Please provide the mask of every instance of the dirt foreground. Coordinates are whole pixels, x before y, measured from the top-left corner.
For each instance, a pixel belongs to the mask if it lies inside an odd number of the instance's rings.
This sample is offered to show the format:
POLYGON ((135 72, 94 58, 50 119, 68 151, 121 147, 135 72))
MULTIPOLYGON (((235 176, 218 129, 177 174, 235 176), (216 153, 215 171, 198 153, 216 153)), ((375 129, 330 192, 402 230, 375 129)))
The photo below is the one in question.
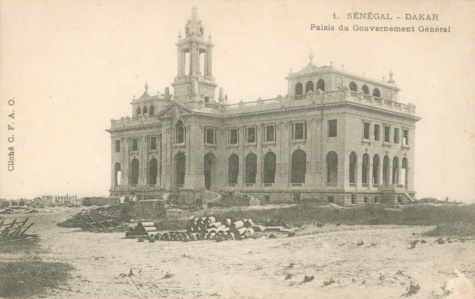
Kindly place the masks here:
MULTIPOLYGON (((321 228, 308 226, 292 237, 274 232, 277 238, 269 238, 270 233, 262 234, 261 238, 238 241, 212 242, 214 241, 141 243, 131 239, 124 239, 124 233, 89 233, 77 229, 63 228, 55 226, 80 210, 73 209, 55 213, 27 215, 6 215, 7 219, 28 216, 34 224, 31 233, 40 234, 42 250, 38 255, 44 260, 70 263, 75 267, 70 282, 60 289, 50 290, 46 298, 242 298, 402 298, 407 292, 411 282, 421 288, 410 298, 475 298, 475 240, 453 238, 440 245, 435 238, 422 235, 433 227, 386 226, 345 226, 327 225, 321 228), (411 248, 410 241, 419 240, 415 248, 411 248)), ((0 254, 0 260, 9 260, 21 257, 21 255, 0 254)))

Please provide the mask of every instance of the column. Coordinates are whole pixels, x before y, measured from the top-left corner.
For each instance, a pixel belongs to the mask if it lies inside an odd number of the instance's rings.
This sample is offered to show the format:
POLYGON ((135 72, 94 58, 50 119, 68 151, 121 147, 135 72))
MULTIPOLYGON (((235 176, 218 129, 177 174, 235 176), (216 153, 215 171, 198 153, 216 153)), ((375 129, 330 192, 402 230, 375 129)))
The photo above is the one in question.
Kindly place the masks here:
POLYGON ((212 77, 212 48, 210 47, 208 47, 207 56, 208 56, 207 63, 208 74, 206 74, 210 77, 212 77))
POLYGON ((178 77, 183 75, 183 52, 181 48, 179 47, 178 46, 177 52, 178 60, 178 64, 177 75, 178 77))
POLYGON ((197 74, 197 60, 199 60, 197 56, 197 47, 196 43, 192 43, 191 46, 190 58, 191 68, 191 75, 193 75, 193 76, 197 74))

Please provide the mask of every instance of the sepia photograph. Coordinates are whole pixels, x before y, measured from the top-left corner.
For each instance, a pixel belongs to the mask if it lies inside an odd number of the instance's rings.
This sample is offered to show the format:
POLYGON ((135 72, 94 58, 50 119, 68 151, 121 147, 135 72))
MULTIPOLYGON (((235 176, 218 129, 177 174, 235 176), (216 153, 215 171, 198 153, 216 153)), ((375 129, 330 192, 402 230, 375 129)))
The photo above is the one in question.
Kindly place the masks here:
POLYGON ((475 25, 475 2, 467 0, 447 1, 299 0, 186 0, 182 1, 150 0, 0 0, 0 298, 472 298, 475 299, 475 25))

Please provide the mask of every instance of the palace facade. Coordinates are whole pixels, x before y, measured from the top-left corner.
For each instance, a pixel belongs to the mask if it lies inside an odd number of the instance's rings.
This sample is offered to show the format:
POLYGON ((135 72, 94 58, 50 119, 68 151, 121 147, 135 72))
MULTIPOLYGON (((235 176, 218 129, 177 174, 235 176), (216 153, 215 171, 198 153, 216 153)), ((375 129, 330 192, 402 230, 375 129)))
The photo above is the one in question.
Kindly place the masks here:
POLYGON ((139 198, 159 198, 164 192, 177 194, 187 202, 202 201, 204 190, 222 193, 238 191, 269 201, 293 198, 321 200, 343 204, 377 202, 410 202, 414 200, 414 172, 415 124, 420 118, 415 115, 415 105, 399 103, 397 87, 391 72, 388 81, 372 80, 331 66, 315 66, 311 60, 302 70, 288 73, 288 94, 276 98, 230 104, 220 88, 218 92, 212 70, 213 45, 210 38, 205 38, 202 24, 194 8, 185 28, 185 36, 176 43, 178 53, 177 74, 172 84, 173 94, 166 88, 163 94, 149 94, 147 84, 141 97, 132 99, 132 115, 111 121, 111 128, 107 130, 111 135, 111 196, 134 195, 139 198))

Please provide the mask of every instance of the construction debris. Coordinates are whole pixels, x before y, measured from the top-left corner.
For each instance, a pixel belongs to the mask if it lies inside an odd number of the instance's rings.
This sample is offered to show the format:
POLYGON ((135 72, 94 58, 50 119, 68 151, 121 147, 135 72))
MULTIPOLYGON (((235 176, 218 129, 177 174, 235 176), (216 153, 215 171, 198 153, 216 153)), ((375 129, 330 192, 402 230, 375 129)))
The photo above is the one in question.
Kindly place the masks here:
POLYGON ((105 211, 98 209, 92 210, 83 210, 66 221, 68 223, 62 223, 62 226, 71 227, 79 227, 84 230, 94 232, 100 232, 121 231, 123 227, 122 226, 119 218, 114 216, 110 214, 105 211))
POLYGON ((141 201, 123 203, 119 205, 103 206, 93 209, 85 209, 63 222, 58 224, 58 226, 71 228, 76 227, 93 232, 105 232, 124 231, 126 225, 121 225, 133 219, 159 219, 165 216, 167 212, 163 200, 139 200, 141 201))
POLYGON ((3 242, 22 239, 27 238, 32 238, 36 240, 39 236, 35 234, 33 235, 26 234, 26 231, 32 227, 33 223, 27 224, 29 218, 27 218, 21 222, 16 219, 9 223, 5 223, 3 218, 0 221, 0 243, 3 242))
POLYGON ((256 231, 261 232, 266 231, 293 232, 295 231, 282 226, 276 227, 268 227, 260 225, 255 225, 251 219, 244 219, 233 221, 229 218, 222 221, 217 221, 215 217, 211 217, 191 218, 185 230, 165 232, 158 232, 153 222, 139 222, 136 227, 131 227, 126 234, 126 238, 138 238, 139 242, 148 239, 151 243, 155 241, 181 241, 185 242, 201 240, 214 240, 218 242, 229 240, 240 240, 252 237, 256 231))

